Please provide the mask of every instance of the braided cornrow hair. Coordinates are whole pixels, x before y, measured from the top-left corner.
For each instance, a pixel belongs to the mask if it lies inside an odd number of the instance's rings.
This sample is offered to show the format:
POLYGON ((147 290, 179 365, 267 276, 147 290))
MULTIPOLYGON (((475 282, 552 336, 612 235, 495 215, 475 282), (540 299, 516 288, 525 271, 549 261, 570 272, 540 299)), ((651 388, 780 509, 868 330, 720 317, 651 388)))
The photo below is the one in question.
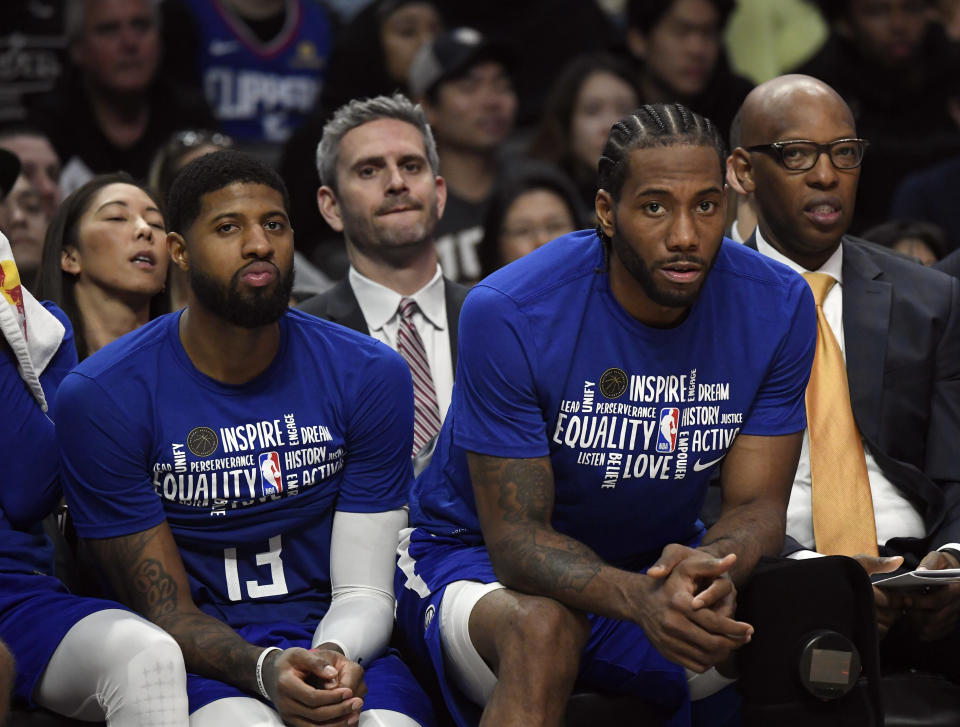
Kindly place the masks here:
MULTIPOLYGON (((619 201, 623 185, 629 172, 629 153, 636 149, 682 145, 704 146, 713 147, 718 155, 722 178, 727 154, 724 142, 716 126, 708 119, 677 103, 669 104, 647 104, 613 124, 598 164, 599 179, 598 186, 608 192, 615 203, 619 201)), ((607 243, 606 238, 598 224, 598 234, 607 243)))

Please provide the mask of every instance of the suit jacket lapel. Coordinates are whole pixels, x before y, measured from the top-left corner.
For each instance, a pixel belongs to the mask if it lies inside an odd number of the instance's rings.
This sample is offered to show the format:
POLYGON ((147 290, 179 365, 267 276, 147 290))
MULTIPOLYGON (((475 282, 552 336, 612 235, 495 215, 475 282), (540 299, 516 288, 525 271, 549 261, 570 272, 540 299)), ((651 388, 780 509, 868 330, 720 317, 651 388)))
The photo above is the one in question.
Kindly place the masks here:
POLYGON ((884 367, 892 299, 892 284, 879 279, 883 273, 864 252, 844 239, 843 245, 843 323, 845 356, 853 411, 860 430, 867 438, 876 441, 879 437, 878 425, 881 411, 884 367))
POLYGON ((449 342, 451 349, 451 360, 454 373, 456 372, 457 360, 459 315, 465 296, 469 289, 444 278, 444 290, 449 342))
POLYGON ((348 278, 344 278, 329 291, 327 316, 330 320, 368 335, 370 332, 348 278))

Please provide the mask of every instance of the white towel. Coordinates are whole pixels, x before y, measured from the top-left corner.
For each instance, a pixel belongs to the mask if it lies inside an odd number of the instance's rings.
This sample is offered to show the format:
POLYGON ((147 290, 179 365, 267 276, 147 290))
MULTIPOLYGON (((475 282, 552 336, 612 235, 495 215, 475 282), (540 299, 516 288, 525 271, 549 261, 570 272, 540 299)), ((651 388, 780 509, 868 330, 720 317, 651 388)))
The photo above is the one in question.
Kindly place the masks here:
POLYGON ((18 271, 9 241, 0 232, 0 289, 3 299, 0 303, 0 330, 16 356, 20 374, 45 413, 48 407, 39 378, 59 348, 65 334, 65 328, 61 322, 38 302, 29 291, 21 285, 18 271))

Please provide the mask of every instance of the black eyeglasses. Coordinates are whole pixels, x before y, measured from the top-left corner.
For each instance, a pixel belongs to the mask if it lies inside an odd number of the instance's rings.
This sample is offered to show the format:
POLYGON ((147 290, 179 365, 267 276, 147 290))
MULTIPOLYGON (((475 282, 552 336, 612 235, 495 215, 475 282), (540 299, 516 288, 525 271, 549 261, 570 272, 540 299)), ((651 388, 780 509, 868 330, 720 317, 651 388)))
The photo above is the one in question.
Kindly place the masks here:
POLYGON ((792 171, 807 171, 815 166, 821 154, 827 153, 833 165, 838 169, 848 170, 859 167, 862 162, 865 150, 870 142, 857 138, 844 138, 825 144, 820 144, 806 140, 797 140, 774 142, 769 144, 746 147, 746 151, 766 153, 774 157, 786 168, 792 171))

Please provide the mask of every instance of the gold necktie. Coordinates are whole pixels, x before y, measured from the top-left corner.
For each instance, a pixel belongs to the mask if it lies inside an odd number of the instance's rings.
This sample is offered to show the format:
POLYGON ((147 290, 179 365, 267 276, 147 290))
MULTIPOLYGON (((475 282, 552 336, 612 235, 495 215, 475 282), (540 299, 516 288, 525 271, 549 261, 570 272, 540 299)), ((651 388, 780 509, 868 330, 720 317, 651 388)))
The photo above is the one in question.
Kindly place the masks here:
POLYGON ((813 525, 817 552, 834 555, 878 554, 877 539, 872 499, 862 440, 853 416, 844 358, 822 309, 827 293, 837 281, 825 273, 804 273, 814 295, 817 315, 817 340, 813 365, 806 395, 811 476, 813 525))

